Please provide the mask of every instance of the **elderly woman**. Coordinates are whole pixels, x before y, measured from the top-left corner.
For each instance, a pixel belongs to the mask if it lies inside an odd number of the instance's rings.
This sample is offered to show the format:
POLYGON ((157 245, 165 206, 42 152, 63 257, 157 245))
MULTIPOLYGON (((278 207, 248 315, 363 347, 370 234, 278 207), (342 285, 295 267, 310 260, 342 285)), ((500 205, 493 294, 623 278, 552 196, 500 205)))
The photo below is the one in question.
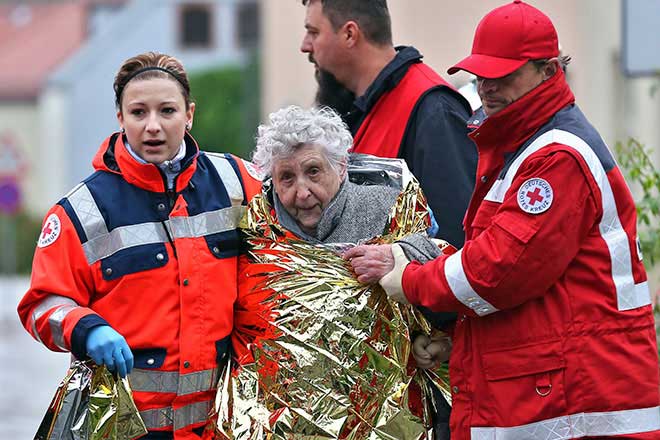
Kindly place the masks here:
MULTIPOLYGON (((352 137, 338 115, 328 109, 305 109, 291 106, 270 115, 270 123, 259 127, 256 150, 253 156, 254 163, 268 176, 272 177, 272 206, 281 225, 302 239, 315 243, 357 242, 383 233, 390 210, 401 190, 379 185, 357 185, 349 181, 347 172, 348 151, 352 144, 352 137)), ((438 249, 432 243, 427 247, 438 249)), ((428 241, 418 239, 420 244, 428 241)))
MULTIPOLYGON (((239 297, 236 301, 234 347, 238 363, 243 366, 256 362, 251 378, 257 377, 252 395, 267 397, 258 411, 254 402, 241 401, 241 396, 232 395, 234 408, 218 427, 232 426, 247 436, 243 437, 235 431, 223 433, 230 438, 248 438, 258 432, 276 432, 282 429, 292 435, 315 432, 327 438, 345 438, 348 432, 361 431, 352 438, 365 438, 377 430, 373 406, 378 389, 368 390, 359 388, 360 374, 374 364, 370 379, 392 367, 388 354, 404 349, 398 346, 386 347, 394 341, 382 331, 369 327, 381 317, 368 307, 377 308, 374 304, 356 301, 353 295, 338 301, 338 292, 317 287, 311 287, 309 298, 290 300, 296 287, 284 291, 265 313, 264 274, 274 273, 284 257, 275 243, 262 244, 252 247, 276 254, 274 258, 249 265, 246 272, 251 275, 240 279, 239 297), (267 343, 255 350, 254 340, 276 338, 278 333, 294 337, 284 342, 267 343), (376 360, 366 347, 372 342, 386 353, 382 360, 376 360), (351 322, 351 312, 341 308, 349 303, 355 306, 356 321, 366 318, 368 324, 351 322), (286 371, 285 376, 278 376, 277 369, 286 371), (309 312, 317 305, 322 312, 309 312), (324 404, 325 395, 332 397, 324 404), (309 391, 309 400, 303 399, 309 391), (258 413, 264 417, 260 423, 258 413)), ((269 219, 283 229, 287 238, 321 246, 342 243, 357 243, 384 234, 390 226, 389 216, 402 189, 381 185, 357 185, 348 178, 349 149, 353 139, 339 116, 329 109, 307 109, 291 106, 270 115, 268 123, 259 127, 254 162, 265 176, 263 197, 269 219)), ((398 241, 409 258, 424 261, 441 254, 440 247, 423 234, 412 234, 398 241)), ((448 350, 446 343, 425 338, 414 345, 415 355, 422 367, 432 365, 435 354, 444 361, 448 350)), ((320 283, 331 265, 317 266, 319 259, 306 263, 309 273, 293 276, 293 282, 309 280, 311 284, 320 283)), ((242 392, 251 387, 245 381, 232 389, 242 392)), ((396 405, 406 407, 407 397, 396 405)), ((396 165, 406 167, 401 160, 396 165)), ((347 268, 347 277, 353 277, 347 268)))

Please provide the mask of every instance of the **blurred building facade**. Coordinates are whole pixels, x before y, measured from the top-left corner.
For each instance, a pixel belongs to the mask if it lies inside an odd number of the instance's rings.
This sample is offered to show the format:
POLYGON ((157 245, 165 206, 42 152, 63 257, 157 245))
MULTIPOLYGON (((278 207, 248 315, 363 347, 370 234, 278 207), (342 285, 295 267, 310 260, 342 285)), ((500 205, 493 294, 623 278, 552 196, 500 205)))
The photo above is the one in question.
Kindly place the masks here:
MULTIPOLYGON (((527 0, 531 4, 545 12, 553 21, 557 29, 563 53, 571 55, 573 59, 568 71, 568 78, 579 105, 610 146, 631 136, 656 150, 656 163, 660 163, 660 95, 651 97, 651 89, 658 79, 643 77, 631 78, 624 75, 621 64, 622 46, 623 0, 527 0)), ((474 31, 480 19, 490 10, 505 3, 507 0, 475 0, 471 1, 441 0, 389 0, 395 45, 414 45, 424 54, 426 62, 440 73, 470 53, 474 31)), ((263 27, 262 32, 262 65, 263 115, 289 104, 311 105, 315 90, 312 66, 299 50, 304 31, 305 8, 300 0, 262 0, 263 27)), ((465 73, 444 77, 459 88, 470 79, 465 73)), ((650 46, 658 48, 658 29, 648 29, 649 38, 656 42, 650 46)), ((632 0, 647 3, 651 6, 658 5, 657 0, 632 0)), ((660 15, 654 20, 660 23, 660 15)), ((660 58, 660 51, 654 55, 660 58)))
POLYGON ((51 2, 29 1, 9 2, 0 7, 0 58, 4 67, 0 70, 0 134, 13 140, 29 165, 21 182, 24 195, 24 209, 36 216, 40 216, 67 191, 92 171, 91 160, 102 140, 118 128, 112 85, 116 71, 126 58, 145 51, 158 51, 174 55, 182 61, 189 72, 220 66, 242 64, 247 56, 247 49, 253 46, 254 27, 258 24, 258 0, 222 0, 202 1, 180 0, 80 0, 51 2), (5 73, 4 63, 12 67, 5 73))

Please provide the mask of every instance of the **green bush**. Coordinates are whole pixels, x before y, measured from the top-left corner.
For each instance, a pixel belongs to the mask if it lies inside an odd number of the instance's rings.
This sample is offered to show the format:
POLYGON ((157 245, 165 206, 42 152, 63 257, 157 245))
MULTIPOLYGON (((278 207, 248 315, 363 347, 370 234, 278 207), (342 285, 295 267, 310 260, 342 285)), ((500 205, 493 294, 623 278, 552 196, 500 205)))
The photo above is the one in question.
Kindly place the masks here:
POLYGON ((637 140, 630 138, 626 143, 618 142, 615 147, 618 160, 628 179, 638 185, 642 192, 642 196, 636 199, 637 214, 638 218, 640 243, 646 266, 653 267, 660 259, 660 174, 651 161, 652 152, 648 150, 637 140))
POLYGON ((256 130, 259 120, 259 71, 256 53, 245 67, 238 67, 221 68, 190 74, 191 89, 196 106, 192 133, 203 150, 218 152, 229 152, 242 157, 247 157, 253 149, 256 130))
POLYGON ((1 219, 2 225, 3 235, 0 239, 2 241, 3 253, 9 257, 13 254, 15 257, 15 261, 10 261, 4 258, 0 259, 0 273, 5 274, 30 274, 31 268, 32 260, 37 241, 41 228, 41 218, 33 218, 22 212, 12 215, 3 214, 1 219), (12 237, 5 236, 11 233, 12 237), (10 249, 12 245, 14 249, 10 249))

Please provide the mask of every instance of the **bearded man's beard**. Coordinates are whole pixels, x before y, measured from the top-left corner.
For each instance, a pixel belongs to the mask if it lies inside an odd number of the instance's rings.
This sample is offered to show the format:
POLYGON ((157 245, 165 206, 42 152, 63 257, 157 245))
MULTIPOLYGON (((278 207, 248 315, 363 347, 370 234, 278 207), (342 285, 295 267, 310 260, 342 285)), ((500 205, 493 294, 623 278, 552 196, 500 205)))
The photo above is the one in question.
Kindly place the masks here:
POLYGON ((333 74, 318 67, 315 76, 318 84, 318 88, 315 98, 316 105, 329 107, 337 112, 344 119, 347 114, 351 111, 355 97, 354 93, 347 89, 337 80, 333 74))

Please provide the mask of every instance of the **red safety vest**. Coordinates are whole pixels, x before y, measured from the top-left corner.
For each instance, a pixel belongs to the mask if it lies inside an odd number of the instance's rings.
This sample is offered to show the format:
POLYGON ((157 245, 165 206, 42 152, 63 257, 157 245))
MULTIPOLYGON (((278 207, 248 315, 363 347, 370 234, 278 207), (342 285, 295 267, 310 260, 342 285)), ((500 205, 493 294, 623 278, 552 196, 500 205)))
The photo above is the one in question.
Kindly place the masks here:
POLYGON ((383 94, 368 114, 360 126, 354 138, 353 152, 392 158, 398 157, 401 145, 409 119, 421 97, 433 88, 441 86, 455 91, 455 89, 424 63, 417 63, 410 66, 406 74, 396 87, 383 94))

